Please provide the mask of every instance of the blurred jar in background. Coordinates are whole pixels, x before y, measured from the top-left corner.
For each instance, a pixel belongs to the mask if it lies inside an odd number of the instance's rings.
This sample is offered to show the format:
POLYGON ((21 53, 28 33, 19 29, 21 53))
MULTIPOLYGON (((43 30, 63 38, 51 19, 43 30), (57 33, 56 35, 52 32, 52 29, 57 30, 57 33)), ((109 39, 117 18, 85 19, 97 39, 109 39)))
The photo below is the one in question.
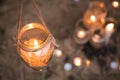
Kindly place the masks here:
POLYGON ((93 30, 100 29, 103 25, 105 22, 105 20, 107 12, 105 5, 103 2, 95 1, 93 2, 91 2, 88 9, 86 11, 83 17, 83 21, 86 27, 92 29, 93 30))

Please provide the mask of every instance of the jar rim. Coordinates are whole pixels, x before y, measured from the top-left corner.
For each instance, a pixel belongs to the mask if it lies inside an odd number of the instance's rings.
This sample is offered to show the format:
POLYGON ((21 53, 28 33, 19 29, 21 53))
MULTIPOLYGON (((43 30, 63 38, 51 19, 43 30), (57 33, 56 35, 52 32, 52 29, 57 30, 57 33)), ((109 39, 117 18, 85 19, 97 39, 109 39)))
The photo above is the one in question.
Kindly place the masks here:
POLYGON ((49 43, 49 42, 52 38, 52 36, 49 32, 42 24, 39 23, 29 23, 24 26, 23 27, 20 31, 20 33, 18 35, 18 43, 17 43, 19 47, 20 47, 26 50, 33 51, 37 50, 43 47, 47 44, 49 43), (35 28, 42 29, 45 33, 46 31, 47 37, 43 42, 40 42, 42 43, 36 46, 32 46, 24 44, 21 40, 21 37, 24 32, 30 29, 33 29, 31 28, 35 28), (30 26, 31 24, 35 25, 36 24, 38 25, 34 27, 30 26))

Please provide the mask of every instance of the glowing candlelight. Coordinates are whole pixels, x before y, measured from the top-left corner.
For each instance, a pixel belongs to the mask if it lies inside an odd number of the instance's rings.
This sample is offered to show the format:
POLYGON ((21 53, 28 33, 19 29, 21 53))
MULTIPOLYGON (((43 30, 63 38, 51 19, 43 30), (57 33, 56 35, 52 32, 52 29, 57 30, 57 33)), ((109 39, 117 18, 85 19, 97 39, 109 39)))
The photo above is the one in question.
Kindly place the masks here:
MULTIPOLYGON (((33 38, 29 40, 24 42, 25 45, 28 45, 29 48, 29 46, 35 48, 39 48, 39 46, 42 41, 41 40, 33 39, 33 38)), ((34 52, 35 55, 37 56, 41 56, 41 52, 39 50, 38 52, 34 52)), ((29 52, 30 56, 32 55, 30 54, 29 52)))
POLYGON ((96 21, 96 17, 93 15, 92 14, 90 18, 92 22, 95 22, 96 21))
POLYGON ((90 41, 92 45, 96 48, 101 48, 104 44, 105 40, 104 36, 103 36, 99 34, 94 34, 94 35, 91 40, 92 41, 90 41))
POLYGON ((101 38, 100 35, 95 34, 92 39, 94 41, 92 42, 99 43, 101 38))
POLYGON ((86 60, 86 66, 89 67, 91 65, 91 61, 90 60, 86 60))
POLYGON ((90 36, 89 35, 91 34, 89 29, 85 28, 85 26, 82 19, 79 19, 75 24, 74 38, 75 42, 82 45, 83 44, 84 44, 89 40, 90 36))
MULTIPOLYGON (((84 44, 89 40, 90 36, 88 35, 90 35, 90 31, 84 28, 80 28, 80 26, 77 26, 79 27, 75 29, 75 33, 74 38, 75 42, 82 45, 83 44, 84 44)), ((83 27, 85 26, 82 26, 82 23, 81 26, 83 27)), ((78 23, 77 22, 77 24, 78 24, 78 23)))
POLYGON ((114 23, 110 23, 106 25, 105 30, 106 34, 105 39, 105 43, 108 44, 109 42, 109 40, 111 36, 114 31, 114 25, 115 27, 114 23))
POLYGON ((119 2, 118 1, 114 1, 113 0, 112 5, 114 8, 118 8, 119 6, 119 2))
POLYGON ((85 27, 89 29, 96 30, 102 28, 104 23, 107 12, 105 5, 103 2, 96 1, 92 1, 94 2, 90 3, 89 7, 84 14, 83 19, 84 25, 87 26, 85 27))
POLYGON ((28 24, 28 28, 30 29, 34 28, 34 25, 32 24, 28 24))
POLYGON ((109 23, 108 25, 107 23, 105 30, 109 32, 113 32, 114 30, 114 23, 109 23))
POLYGON ((79 30, 77 33, 77 37, 80 38, 81 38, 81 39, 86 37, 86 32, 83 30, 79 30))
POLYGON ((41 44, 43 42, 41 40, 33 39, 33 38, 29 40, 24 42, 25 45, 33 46, 37 46, 41 44))
POLYGON ((38 71, 42 70, 40 69, 46 67, 48 63, 51 59, 53 57, 53 53, 52 53, 54 49, 55 45, 55 40, 54 38, 45 25, 45 24, 42 18, 37 5, 35 1, 36 0, 31 0, 30 3, 29 7, 31 10, 29 13, 29 17, 27 17, 24 15, 22 15, 26 12, 22 7, 24 6, 25 7, 24 1, 22 0, 21 0, 19 20, 18 23, 18 28, 16 29, 18 29, 17 33, 18 31, 17 38, 17 49, 19 53, 20 56, 27 65, 32 68, 36 70, 40 70, 38 71))
POLYGON ((52 55, 51 53, 53 49, 54 48, 50 48, 50 45, 52 44, 49 44, 47 45, 43 48, 36 51, 28 51, 21 49, 19 49, 20 53, 20 56, 24 59, 26 63, 28 63, 30 67, 37 68, 41 67, 40 68, 47 66, 47 64, 50 60, 52 55))
POLYGON ((63 54, 62 50, 58 49, 55 49, 54 51, 54 55, 57 57, 61 57, 63 54))
POLYGON ((82 64, 82 59, 79 57, 75 57, 73 61, 74 65, 77 66, 81 66, 82 64))

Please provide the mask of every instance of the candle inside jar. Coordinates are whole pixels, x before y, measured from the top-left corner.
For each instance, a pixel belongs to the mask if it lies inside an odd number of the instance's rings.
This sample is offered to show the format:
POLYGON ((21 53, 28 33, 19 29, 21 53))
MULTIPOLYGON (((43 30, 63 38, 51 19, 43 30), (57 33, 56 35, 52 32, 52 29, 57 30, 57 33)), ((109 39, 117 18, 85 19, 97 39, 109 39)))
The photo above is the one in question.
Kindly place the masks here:
POLYGON ((86 34, 87 33, 83 30, 79 30, 77 33, 77 37, 80 38, 85 38, 86 34))
POLYGON ((27 65, 37 70, 42 69, 40 68, 46 67, 49 61, 51 60, 52 56, 52 51, 54 50, 54 46, 55 46, 53 42, 54 40, 55 39, 51 36, 49 36, 49 32, 45 29, 43 25, 38 23, 30 23, 26 25, 21 29, 21 30, 18 36, 18 41, 19 39, 18 44, 19 42, 18 47, 19 53, 21 57, 27 65))
POLYGON ((114 23, 109 23, 108 25, 107 23, 105 30, 109 32, 113 32, 114 30, 114 23))
POLYGON ((101 39, 100 35, 96 35, 98 34, 94 35, 92 39, 94 41, 92 42, 99 43, 100 41, 100 37, 101 39))
POLYGON ((25 45, 33 46, 37 46, 41 44, 42 42, 42 41, 37 39, 31 38, 33 39, 30 39, 24 42, 25 45))
MULTIPOLYGON (((29 64, 30 67, 35 67, 35 68, 39 67, 43 67, 47 66, 47 64, 50 60, 52 55, 51 54, 52 50, 53 52, 53 48, 50 48, 51 44, 50 42, 49 44, 48 44, 42 48, 36 51, 28 51, 21 49, 20 48, 20 53, 21 57, 25 60, 25 62, 29 64)), ((29 46, 29 44, 33 46, 33 45, 37 45, 38 46, 40 42, 39 41, 39 40, 34 39, 30 39, 30 40, 25 42, 25 44, 28 44, 29 46)))

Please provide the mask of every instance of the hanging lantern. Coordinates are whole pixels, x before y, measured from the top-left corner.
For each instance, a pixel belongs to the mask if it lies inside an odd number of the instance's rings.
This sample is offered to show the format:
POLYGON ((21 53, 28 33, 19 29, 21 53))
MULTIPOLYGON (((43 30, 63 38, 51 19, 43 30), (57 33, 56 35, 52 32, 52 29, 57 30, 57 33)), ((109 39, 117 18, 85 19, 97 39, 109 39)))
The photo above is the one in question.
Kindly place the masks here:
POLYGON ((95 1, 90 4, 88 9, 85 13, 83 19, 83 21, 86 27, 94 30, 98 29, 102 27, 105 21, 105 18, 107 13, 106 8, 103 2, 95 1))
POLYGON ((75 25, 75 29, 74 34, 75 32, 74 36, 74 40, 79 44, 85 44, 89 39, 91 34, 89 30, 87 29, 83 23, 83 21, 81 19, 77 21, 75 25))
MULTIPOLYGON (((22 15, 23 14, 25 13, 21 13, 20 15, 20 19, 18 29, 18 51, 21 57, 25 63, 29 66, 34 69, 40 70, 41 68, 46 67, 48 63, 52 57, 52 53, 54 49, 55 43, 54 45, 55 41, 54 38, 48 30, 45 25, 44 22, 40 16, 40 13, 37 12, 39 12, 35 3, 34 0, 31 0, 31 2, 30 6, 32 6, 33 10, 36 10, 30 13, 32 13, 32 14, 36 12, 38 17, 35 18, 39 18, 37 19, 34 18, 36 17, 29 18, 28 20, 24 18, 27 18, 22 15)), ((22 0, 21 11, 24 12, 24 8, 23 3, 24 5, 24 0, 22 0)), ((29 13, 28 15, 30 15, 29 13)))

